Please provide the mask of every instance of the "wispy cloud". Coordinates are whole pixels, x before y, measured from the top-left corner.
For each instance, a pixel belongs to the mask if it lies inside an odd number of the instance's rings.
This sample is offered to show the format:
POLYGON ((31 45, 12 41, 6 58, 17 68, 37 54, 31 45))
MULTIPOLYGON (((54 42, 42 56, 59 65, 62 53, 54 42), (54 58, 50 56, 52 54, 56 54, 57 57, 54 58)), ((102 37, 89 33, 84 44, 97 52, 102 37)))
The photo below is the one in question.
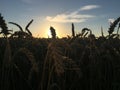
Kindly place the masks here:
POLYGON ((87 22, 85 21, 91 18, 95 17, 95 15, 85 14, 80 14, 80 11, 83 10, 89 10, 94 9, 100 7, 97 5, 88 5, 86 6, 85 6, 77 10, 72 12, 59 14, 55 16, 51 17, 53 16, 46 16, 46 20, 52 22, 56 22, 67 23, 71 23, 72 22, 76 23, 87 22))
POLYGON ((114 18, 110 18, 109 20, 108 18, 108 22, 111 24, 116 20, 114 18))
POLYGON ((90 10, 98 8, 100 8, 100 6, 98 5, 87 5, 80 8, 81 11, 90 10))
POLYGON ((46 20, 50 21, 51 22, 59 22, 64 23, 75 22, 76 23, 85 22, 87 19, 95 17, 96 16, 90 15, 83 14, 85 15, 79 14, 75 14, 72 13, 68 14, 59 14, 54 17, 48 16, 47 15, 46 20))

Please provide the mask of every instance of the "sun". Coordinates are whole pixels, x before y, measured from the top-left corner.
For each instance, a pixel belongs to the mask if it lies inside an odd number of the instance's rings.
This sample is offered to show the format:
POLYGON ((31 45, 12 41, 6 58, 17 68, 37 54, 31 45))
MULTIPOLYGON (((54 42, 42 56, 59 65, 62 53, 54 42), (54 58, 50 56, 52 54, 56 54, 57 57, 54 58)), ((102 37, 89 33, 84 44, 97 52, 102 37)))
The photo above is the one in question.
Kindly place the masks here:
POLYGON ((47 35, 50 39, 52 36, 49 28, 47 31, 47 35))
POLYGON ((39 35, 39 37, 46 38, 52 38, 51 32, 50 29, 51 25, 55 30, 56 34, 56 37, 61 38, 61 37, 65 37, 66 34, 68 34, 68 31, 67 33, 65 29, 67 28, 63 27, 65 26, 60 24, 54 23, 45 22, 40 25, 36 25, 34 29, 32 30, 36 30, 36 32, 34 31, 35 34, 33 35, 35 36, 39 35), (36 27, 37 27, 37 28, 36 29, 36 27), (38 31, 37 32, 37 30, 38 30, 38 31))

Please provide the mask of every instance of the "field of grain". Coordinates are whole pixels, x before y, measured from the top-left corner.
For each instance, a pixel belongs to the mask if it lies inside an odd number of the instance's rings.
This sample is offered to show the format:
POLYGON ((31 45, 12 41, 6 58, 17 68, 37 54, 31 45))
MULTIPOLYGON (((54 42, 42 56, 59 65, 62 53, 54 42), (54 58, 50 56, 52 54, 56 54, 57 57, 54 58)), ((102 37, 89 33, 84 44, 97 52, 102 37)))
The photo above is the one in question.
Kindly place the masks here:
POLYGON ((32 37, 32 34, 28 28, 30 24, 31 24, 33 20, 30 21, 26 27, 26 33, 22 28, 22 27, 17 24, 13 22, 8 23, 13 24, 20 28, 20 31, 17 31, 11 34, 11 30, 8 30, 7 24, 5 22, 4 18, 0 14, 0 28, 2 37, 0 37, 0 90, 120 90, 120 35, 119 37, 120 18, 118 18, 110 25, 107 36, 103 36, 105 35, 101 29, 101 36, 97 37, 93 34, 91 30, 87 28, 83 28, 79 34, 75 34, 74 25, 72 22, 72 35, 64 38, 57 38, 56 35, 55 29, 52 27, 50 27, 52 38, 36 38, 32 37), (115 28, 117 28, 117 32, 115 35, 115 28))

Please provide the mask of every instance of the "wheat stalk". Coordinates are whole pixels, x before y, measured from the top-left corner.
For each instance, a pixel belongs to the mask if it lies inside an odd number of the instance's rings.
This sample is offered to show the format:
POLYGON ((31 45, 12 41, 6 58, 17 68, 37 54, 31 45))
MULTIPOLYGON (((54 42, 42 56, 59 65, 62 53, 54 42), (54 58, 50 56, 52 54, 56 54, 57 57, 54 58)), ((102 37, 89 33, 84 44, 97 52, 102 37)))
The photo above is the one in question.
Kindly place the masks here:
POLYGON ((45 71, 46 65, 50 66, 48 68, 49 75, 48 78, 48 83, 47 90, 50 88, 50 84, 52 73, 54 72, 60 77, 65 71, 65 70, 69 69, 70 70, 74 70, 78 73, 79 70, 80 72, 80 68, 76 65, 74 61, 63 55, 63 54, 60 49, 61 48, 56 45, 62 45, 57 43, 59 43, 59 41, 53 41, 53 42, 49 44, 47 53, 45 62, 44 63, 42 79, 41 86, 41 90, 43 90, 43 86, 44 82, 42 81, 44 81, 45 71), (71 64, 69 65, 73 67, 68 67, 66 68, 65 62, 69 64, 71 64))
POLYGON ((18 56, 20 54, 18 53, 23 53, 28 59, 26 60, 29 60, 31 64, 32 67, 31 68, 29 72, 28 80, 32 79, 31 78, 31 75, 33 71, 37 72, 38 74, 38 67, 35 59, 34 56, 28 49, 24 48, 21 48, 14 54, 13 59, 14 61, 14 58, 18 56))
POLYGON ((72 36, 75 37, 75 35, 74 24, 72 22, 72 36))
POLYGON ((9 77, 11 72, 12 62, 11 55, 11 51, 10 44, 8 38, 5 40, 7 41, 6 44, 6 48, 5 49, 3 62, 2 67, 2 75, 1 86, 1 90, 9 90, 9 84, 10 86, 9 81, 10 83, 9 77))

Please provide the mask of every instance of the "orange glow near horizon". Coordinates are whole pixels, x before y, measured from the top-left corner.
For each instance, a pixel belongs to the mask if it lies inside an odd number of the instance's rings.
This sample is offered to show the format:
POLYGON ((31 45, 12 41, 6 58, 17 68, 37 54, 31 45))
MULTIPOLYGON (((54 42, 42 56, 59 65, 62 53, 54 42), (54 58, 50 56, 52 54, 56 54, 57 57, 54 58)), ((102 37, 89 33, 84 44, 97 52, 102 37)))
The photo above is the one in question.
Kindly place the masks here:
POLYGON ((45 22, 40 25, 36 25, 34 29, 32 30, 37 30, 33 32, 33 36, 35 37, 44 38, 49 38, 47 37, 51 38, 50 26, 52 26, 56 31, 56 33, 57 37, 62 38, 62 37, 66 37, 68 33, 69 34, 70 33, 65 30, 66 27, 60 24, 54 23, 45 22))

